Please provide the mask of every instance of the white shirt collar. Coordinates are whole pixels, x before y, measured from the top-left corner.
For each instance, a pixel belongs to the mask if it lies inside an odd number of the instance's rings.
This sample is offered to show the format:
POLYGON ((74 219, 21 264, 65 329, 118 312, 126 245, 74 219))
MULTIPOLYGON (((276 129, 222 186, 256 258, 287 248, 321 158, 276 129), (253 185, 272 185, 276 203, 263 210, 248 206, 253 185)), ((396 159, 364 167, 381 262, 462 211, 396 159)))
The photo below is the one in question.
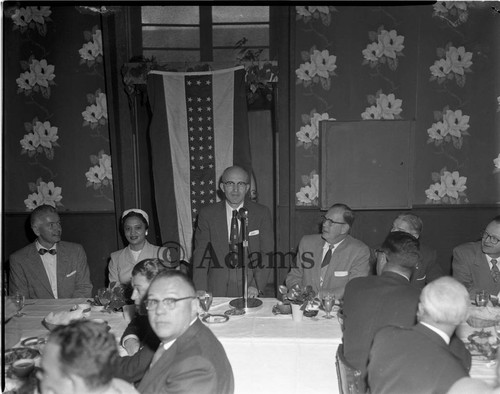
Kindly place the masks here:
MULTIPOLYGON (((43 249, 47 249, 44 246, 39 243, 38 238, 35 242, 36 247, 37 251, 38 251, 43 248, 43 249)), ((48 250, 53 250, 53 249, 57 250, 57 243, 53 244, 48 250)))
MULTIPOLYGON (((175 342, 177 339, 177 338, 165 343, 161 342, 161 347, 162 345, 165 351, 169 349, 175 342)), ((196 321, 198 318, 198 316, 197 316, 190 322, 189 327, 193 325, 196 321)))
POLYGON ((338 245, 342 243, 345 239, 345 238, 340 241, 339 242, 332 245, 326 241, 325 242, 323 248, 325 250, 329 249, 331 246, 332 251, 338 247, 338 245))
POLYGON ((429 324, 424 322, 420 322, 420 323, 436 333, 437 334, 444 340, 447 345, 451 344, 450 343, 450 337, 443 331, 429 324))

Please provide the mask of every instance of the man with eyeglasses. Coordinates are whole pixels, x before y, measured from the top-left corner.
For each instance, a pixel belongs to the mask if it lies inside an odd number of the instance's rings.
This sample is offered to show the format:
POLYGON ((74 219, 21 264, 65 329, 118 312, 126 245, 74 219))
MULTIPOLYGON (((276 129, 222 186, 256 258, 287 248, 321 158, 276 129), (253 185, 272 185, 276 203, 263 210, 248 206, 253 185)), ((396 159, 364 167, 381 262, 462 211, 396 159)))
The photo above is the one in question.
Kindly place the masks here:
POLYGON ((248 254, 246 261, 248 265, 248 294, 251 298, 263 293, 268 280, 272 278, 272 270, 269 259, 274 249, 274 238, 271 215, 268 208, 247 198, 247 194, 250 188, 250 178, 246 170, 237 166, 232 166, 224 170, 221 179, 220 188, 224 194, 225 200, 207 206, 201 209, 198 216, 194 240, 193 267, 193 279, 197 289, 211 291, 214 296, 231 297, 239 297, 243 295, 242 257, 242 242, 240 209, 244 207, 248 213, 248 254))
POLYGON ((492 295, 497 295, 500 291, 500 215, 494 218, 487 226, 483 233, 480 241, 466 243, 458 246, 453 251, 453 259, 452 263, 453 277, 463 284, 469 292, 471 298, 474 298, 476 292, 482 290, 492 295))
POLYGON ((158 274, 151 283, 145 303, 151 327, 161 342, 154 355, 145 347, 131 357, 136 363, 137 370, 145 373, 137 388, 140 393, 213 393, 230 394, 234 392, 234 380, 232 368, 222 345, 209 328, 204 325, 197 317, 198 307, 198 301, 192 281, 183 273, 179 271, 165 271, 158 274))
POLYGON ((332 206, 323 218, 322 234, 306 235, 300 240, 296 262, 286 277, 286 284, 288 288, 298 284, 302 286, 311 285, 317 294, 321 289, 328 289, 334 292, 336 299, 342 299, 346 285, 352 278, 365 276, 369 275, 369 262, 370 252, 367 245, 349 234, 354 220, 354 213, 347 205, 338 203, 332 206))

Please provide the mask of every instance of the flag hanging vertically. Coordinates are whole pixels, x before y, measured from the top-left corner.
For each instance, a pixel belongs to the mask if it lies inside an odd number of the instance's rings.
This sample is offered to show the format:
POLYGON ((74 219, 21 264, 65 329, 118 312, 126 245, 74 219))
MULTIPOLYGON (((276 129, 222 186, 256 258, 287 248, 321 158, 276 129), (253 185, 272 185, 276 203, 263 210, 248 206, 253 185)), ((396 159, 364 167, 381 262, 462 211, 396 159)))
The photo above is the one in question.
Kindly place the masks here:
POLYGON ((190 261, 191 255, 195 220, 201 207, 217 201, 221 174, 229 165, 239 165, 251 173, 250 148, 249 141, 247 107, 244 80, 246 70, 241 66, 235 68, 205 72, 172 72, 152 71, 148 74, 147 85, 152 114, 150 129, 156 210, 163 243, 179 244, 185 253, 184 260, 190 261))

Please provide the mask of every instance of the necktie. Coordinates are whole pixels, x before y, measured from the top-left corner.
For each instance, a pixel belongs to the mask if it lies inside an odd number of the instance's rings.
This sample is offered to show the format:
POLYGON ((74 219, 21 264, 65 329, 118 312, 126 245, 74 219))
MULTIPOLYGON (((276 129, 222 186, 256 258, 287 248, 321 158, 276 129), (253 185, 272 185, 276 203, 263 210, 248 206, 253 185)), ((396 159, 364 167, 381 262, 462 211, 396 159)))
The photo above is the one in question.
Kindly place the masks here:
POLYGON ((322 268, 328 265, 331 259, 332 253, 332 247, 330 246, 328 250, 323 259, 321 267, 322 268))
POLYGON ((230 247, 231 256, 230 261, 233 267, 238 267, 238 249, 239 233, 237 213, 237 210, 233 210, 232 215, 230 233, 230 242, 229 249, 230 247))
POLYGON ((52 249, 48 250, 44 248, 40 248, 38 251, 39 254, 43 256, 43 255, 47 253, 47 252, 52 255, 56 255, 57 252, 56 249, 52 249))
POLYGON ((500 271, 497 265, 497 261, 496 259, 492 259, 491 262, 492 265, 491 272, 494 282, 498 282, 500 279, 500 271))
POLYGON ((150 368, 152 368, 154 364, 158 361, 166 350, 165 349, 163 343, 160 343, 158 348, 155 353, 152 359, 150 366, 150 368))

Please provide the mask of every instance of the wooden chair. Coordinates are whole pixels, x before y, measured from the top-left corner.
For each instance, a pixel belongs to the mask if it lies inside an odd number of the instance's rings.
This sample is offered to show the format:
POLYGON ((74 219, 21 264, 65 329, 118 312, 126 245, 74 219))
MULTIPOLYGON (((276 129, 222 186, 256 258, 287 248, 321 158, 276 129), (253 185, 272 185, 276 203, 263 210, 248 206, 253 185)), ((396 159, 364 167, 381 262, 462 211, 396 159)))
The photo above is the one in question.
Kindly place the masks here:
POLYGON ((343 348, 343 344, 340 344, 337 351, 336 358, 336 363, 337 375, 339 386, 339 392, 342 394, 363 394, 367 392, 365 382, 363 381, 361 371, 356 369, 348 363, 344 356, 343 348))

